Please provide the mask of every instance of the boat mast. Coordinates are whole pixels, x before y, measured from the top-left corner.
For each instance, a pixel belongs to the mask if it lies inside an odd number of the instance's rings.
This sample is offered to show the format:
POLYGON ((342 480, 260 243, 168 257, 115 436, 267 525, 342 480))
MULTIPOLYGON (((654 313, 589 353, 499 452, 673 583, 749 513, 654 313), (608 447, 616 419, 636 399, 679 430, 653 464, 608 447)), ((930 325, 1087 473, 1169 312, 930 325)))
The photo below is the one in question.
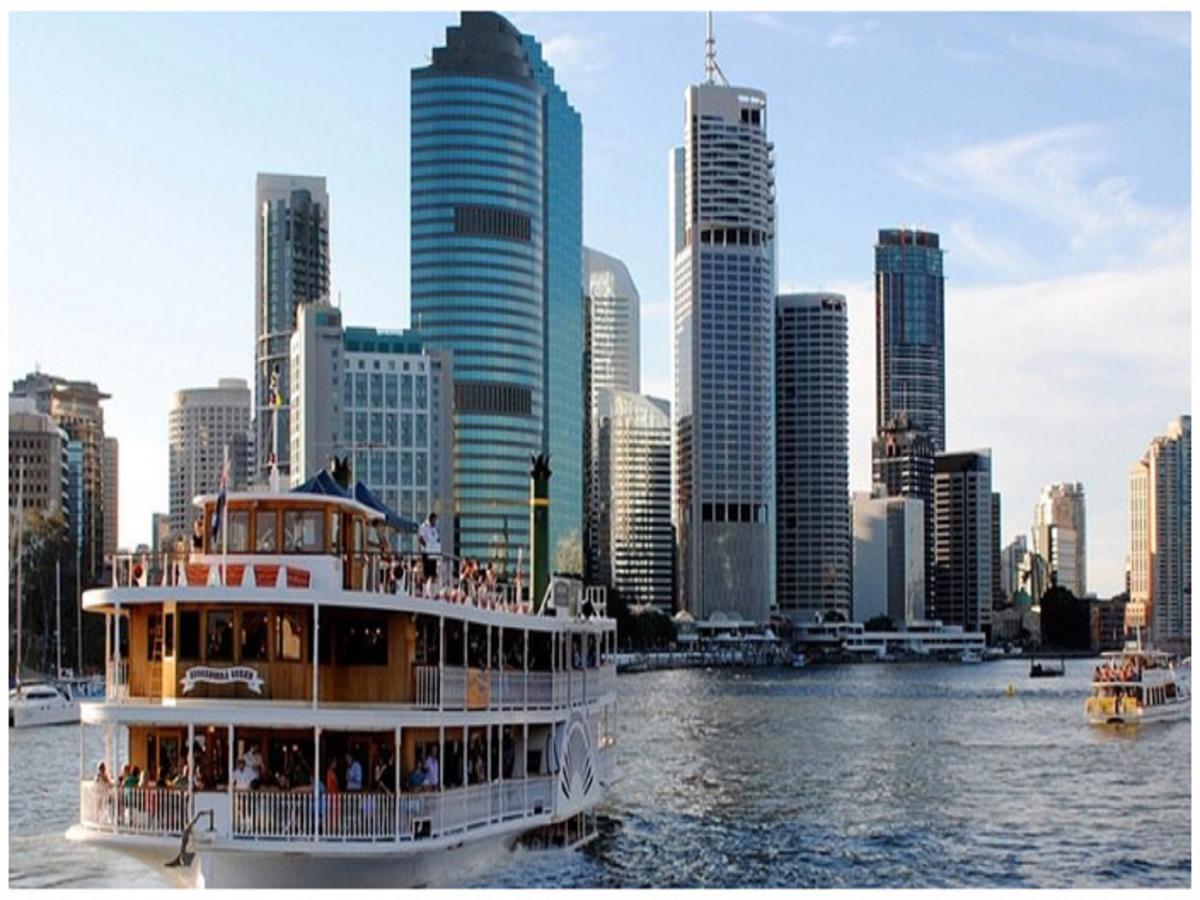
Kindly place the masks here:
POLYGON ((56 678, 62 678, 62 651, 61 628, 61 581, 60 562, 57 558, 55 562, 56 585, 56 678))
POLYGON ((18 464, 17 523, 16 584, 16 684, 20 686, 21 680, 22 650, 22 580, 23 514, 24 462, 23 457, 18 464))

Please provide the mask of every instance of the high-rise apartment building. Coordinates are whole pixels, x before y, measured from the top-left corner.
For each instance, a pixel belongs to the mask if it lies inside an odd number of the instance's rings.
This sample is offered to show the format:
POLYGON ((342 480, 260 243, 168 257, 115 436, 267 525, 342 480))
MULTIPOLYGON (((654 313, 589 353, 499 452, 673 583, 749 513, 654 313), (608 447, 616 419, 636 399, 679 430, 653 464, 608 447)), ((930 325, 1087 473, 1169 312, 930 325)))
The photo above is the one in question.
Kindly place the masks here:
POLYGON ((255 460, 252 481, 266 484, 271 454, 277 454, 278 470, 285 483, 289 475, 289 411, 285 406, 272 410, 271 385, 274 376, 282 404, 290 397, 288 352, 299 305, 328 297, 330 280, 329 198, 324 177, 258 173, 256 183, 254 450, 255 460))
POLYGON ((79 511, 80 542, 78 547, 83 583, 90 586, 101 579, 104 567, 104 507, 103 464, 104 414, 101 404, 111 396, 100 391, 94 382, 74 381, 40 372, 35 372, 14 383, 12 394, 30 398, 38 411, 50 415, 57 425, 66 431, 71 441, 78 442, 81 500, 77 507, 79 511))
POLYGON ((588 441, 585 447, 585 539, 588 575, 598 579, 601 568, 599 510, 608 499, 599 493, 599 474, 596 470, 598 430, 597 395, 600 390, 609 389, 637 394, 640 389, 640 296, 624 263, 613 257, 584 246, 582 284, 585 307, 585 384, 588 400, 588 441))
POLYGON ((934 574, 937 584, 930 616, 947 624, 960 625, 971 632, 990 629, 993 598, 993 554, 992 527, 991 450, 980 450, 937 454, 934 465, 934 574))
POLYGON ((1148 626, 1152 642, 1163 643, 1190 639, 1191 609, 1191 448, 1190 415, 1183 415, 1169 423, 1166 433, 1152 439, 1146 452, 1130 470, 1130 601, 1126 609, 1128 627, 1148 626))
POLYGON ((152 513, 151 522, 150 540, 149 545, 154 553, 169 551, 171 546, 170 518, 167 513, 152 513))
POLYGON ((627 604, 651 604, 670 614, 674 612, 674 533, 671 522, 670 443, 670 410, 666 401, 603 386, 597 393, 596 417, 597 429, 596 455, 598 544, 597 580, 614 588, 627 604))
POLYGON ((454 392, 453 522, 440 529, 460 555, 493 561, 511 578, 521 548, 529 548, 529 457, 546 450, 551 454, 550 533, 552 561, 574 539, 582 556, 583 450, 583 302, 581 294, 581 134, 579 118, 555 83, 536 43, 495 13, 466 12, 446 33, 446 46, 434 48, 431 63, 411 74, 411 287, 413 324, 426 350, 453 352, 454 392))
POLYGON ((846 298, 838 293, 784 294, 777 297, 775 326, 776 575, 776 597, 780 615, 798 620, 811 621, 817 613, 837 612, 849 619, 851 612, 851 543, 848 471, 848 339, 846 298))
POLYGON ((902 228, 879 230, 875 252, 876 339, 877 359, 877 432, 901 413, 907 413, 910 426, 927 429, 937 453, 945 449, 945 363, 943 255, 937 233, 902 228))
POLYGON ((110 559, 117 551, 119 538, 118 524, 119 516, 119 444, 117 438, 105 436, 102 445, 102 473, 104 516, 104 535, 103 544, 105 557, 110 559))
POLYGON ((706 81, 685 90, 684 146, 671 154, 671 172, 682 181, 672 185, 674 385, 674 517, 679 548, 679 581, 683 604, 699 619, 720 611, 745 619, 764 621, 774 597, 775 510, 774 391, 775 221, 773 147, 767 136, 767 99, 762 91, 728 85, 716 64, 710 38, 706 81))
POLYGON ((298 466, 290 476, 295 485, 328 466, 331 457, 349 458, 353 479, 360 481, 391 509, 419 523, 432 511, 448 521, 452 503, 450 479, 453 435, 453 370, 450 352, 423 350, 419 335, 412 331, 398 332, 359 327, 342 328, 340 310, 323 303, 303 305, 297 317, 298 327, 292 339, 292 452, 298 466))
POLYGON ((1070 590, 1077 598, 1085 597, 1087 589, 1086 568, 1086 513, 1084 488, 1081 482, 1051 484, 1044 487, 1034 510, 1033 549, 1047 561, 1056 584, 1070 590))
POLYGON ((69 436, 50 415, 38 411, 32 399, 16 396, 9 399, 8 430, 8 504, 10 513, 15 513, 19 505, 26 513, 35 510, 47 515, 61 513, 69 522, 71 515, 69 484, 68 451, 69 436))
POLYGON ((924 517, 925 505, 912 497, 889 497, 881 485, 876 485, 871 494, 855 492, 852 498, 853 620, 864 623, 878 616, 886 616, 899 629, 925 619, 924 517))
POLYGON ((251 478, 251 392, 246 380, 238 378, 220 378, 216 387, 204 387, 178 390, 173 395, 168 415, 169 491, 169 512, 171 535, 188 537, 197 512, 192 502, 195 496, 218 491, 227 448, 229 460, 229 491, 244 489, 251 478))

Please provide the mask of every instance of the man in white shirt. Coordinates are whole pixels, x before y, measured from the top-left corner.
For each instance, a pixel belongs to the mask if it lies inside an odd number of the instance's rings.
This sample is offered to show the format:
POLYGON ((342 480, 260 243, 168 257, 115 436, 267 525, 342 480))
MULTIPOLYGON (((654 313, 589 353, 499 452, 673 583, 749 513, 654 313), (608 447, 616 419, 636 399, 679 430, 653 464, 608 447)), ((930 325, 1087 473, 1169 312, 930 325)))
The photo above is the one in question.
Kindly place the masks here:
POLYGON ((233 789, 237 791, 249 790, 256 776, 247 768, 245 757, 239 757, 237 761, 236 768, 231 778, 233 789))
POLYGON ((437 577, 437 557, 441 554, 440 537, 437 528, 437 514, 431 511, 426 520, 420 527, 418 533, 418 543, 423 557, 424 577, 427 581, 437 577))
POLYGON ((258 744, 254 743, 245 753, 244 758, 247 770, 251 773, 252 780, 260 778, 262 774, 263 762, 262 757, 258 749, 258 744))
POLYGON ((427 790, 438 790, 440 782, 439 775, 438 752, 436 746, 431 746, 425 759, 423 767, 425 772, 424 787, 427 790))

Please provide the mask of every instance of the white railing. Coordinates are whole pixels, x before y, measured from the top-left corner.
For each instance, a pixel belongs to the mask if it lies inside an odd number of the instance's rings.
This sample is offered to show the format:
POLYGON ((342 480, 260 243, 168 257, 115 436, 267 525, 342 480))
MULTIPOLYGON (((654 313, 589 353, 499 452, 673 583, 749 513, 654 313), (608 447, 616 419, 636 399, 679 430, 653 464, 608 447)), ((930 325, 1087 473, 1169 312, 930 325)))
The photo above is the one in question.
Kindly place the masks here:
POLYGON ((466 692, 467 674, 466 669, 456 666, 443 668, 441 684, 441 700, 443 708, 452 709, 464 709, 466 705, 466 692))
POLYGON ((519 708, 524 707, 527 675, 523 670, 492 670, 491 674, 492 708, 519 708))
POLYGON ((321 811, 320 840, 343 841, 365 840, 371 841, 396 839, 396 799, 394 795, 386 793, 341 792, 334 794, 322 794, 320 801, 321 811))
POLYGON ((584 701, 584 672, 581 670, 569 670, 569 697, 572 704, 580 703, 584 701))
POLYGON ((314 833, 313 798, 311 791, 298 792, 268 791, 234 791, 233 796, 232 832, 235 837, 248 837, 260 839, 275 839, 297 837, 311 838, 314 833))
POLYGON ((434 665, 415 666, 416 674, 416 704, 421 707, 430 708, 437 708, 439 704, 439 688, 438 667, 434 665))
POLYGON ((106 700, 124 700, 129 698, 129 664, 127 659, 111 658, 106 662, 106 700))
MULTIPOLYGON (((316 817, 311 791, 233 791, 231 811, 223 793, 196 795, 197 810, 203 797, 225 807, 226 813, 216 816, 216 836, 255 841, 304 839, 334 842, 414 841, 462 832, 520 818, 543 816, 552 813, 553 776, 540 776, 435 792, 402 794, 343 792, 318 795, 316 817)), ((178 835, 189 821, 189 795, 183 790, 160 788, 125 788, 84 782, 80 784, 80 823, 87 827, 116 833, 178 835)))
POLYGON ((531 672, 528 676, 528 706, 538 708, 550 707, 554 704, 557 693, 555 689, 555 683, 552 673, 546 672, 531 672))
POLYGON ((122 787, 85 782, 81 782, 80 820, 82 824, 102 829, 131 833, 156 834, 180 834, 187 822, 188 794, 180 789, 149 787, 122 787))

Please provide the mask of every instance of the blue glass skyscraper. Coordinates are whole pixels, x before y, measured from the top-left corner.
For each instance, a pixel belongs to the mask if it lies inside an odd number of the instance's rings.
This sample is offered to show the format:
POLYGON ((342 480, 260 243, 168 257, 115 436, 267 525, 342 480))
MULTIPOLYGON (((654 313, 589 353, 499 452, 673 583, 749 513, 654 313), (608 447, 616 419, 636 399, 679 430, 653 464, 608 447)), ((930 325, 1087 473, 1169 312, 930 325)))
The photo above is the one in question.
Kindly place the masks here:
POLYGON ((927 430, 938 453, 945 450, 945 365, 943 257, 937 233, 906 229, 880 230, 875 250, 877 353, 877 434, 902 413, 906 413, 910 426, 927 430))
POLYGON ((582 523, 582 302, 579 289, 581 180, 580 122, 542 60, 539 46, 493 13, 463 13, 460 24, 447 29, 445 46, 433 49, 432 64, 412 71, 411 236, 413 324, 428 349, 452 350, 455 376, 454 528, 442 527, 460 555, 497 561, 511 573, 520 547, 528 548, 529 457, 547 450, 551 453, 551 553, 561 537, 582 523))
POLYGON ((545 205, 544 273, 545 300, 544 361, 545 404, 544 446, 551 458, 549 540, 551 568, 556 567, 557 550, 568 546, 578 549, 577 561, 582 564, 583 480, 582 453, 586 412, 583 390, 584 307, 581 284, 582 250, 582 127, 579 113, 571 106, 563 89, 555 83, 553 70, 543 59, 540 44, 527 34, 521 38, 535 78, 545 91, 543 106, 544 187, 545 205))

